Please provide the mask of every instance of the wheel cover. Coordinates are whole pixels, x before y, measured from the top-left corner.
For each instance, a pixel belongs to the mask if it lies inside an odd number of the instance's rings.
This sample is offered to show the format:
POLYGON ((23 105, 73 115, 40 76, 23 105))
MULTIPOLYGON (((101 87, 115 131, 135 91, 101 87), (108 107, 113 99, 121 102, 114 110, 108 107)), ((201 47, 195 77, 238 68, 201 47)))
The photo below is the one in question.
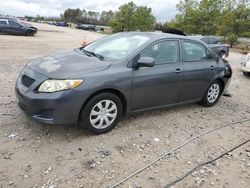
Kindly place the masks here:
POLYGON ((213 84, 209 87, 207 95, 207 99, 209 103, 213 103, 218 99, 220 92, 220 88, 219 84, 215 83, 213 84))
POLYGON ((89 119, 92 126, 97 129, 103 129, 108 127, 113 123, 117 116, 117 107, 115 103, 113 101, 109 100, 101 100, 103 101, 98 102, 92 109, 90 113, 89 119))

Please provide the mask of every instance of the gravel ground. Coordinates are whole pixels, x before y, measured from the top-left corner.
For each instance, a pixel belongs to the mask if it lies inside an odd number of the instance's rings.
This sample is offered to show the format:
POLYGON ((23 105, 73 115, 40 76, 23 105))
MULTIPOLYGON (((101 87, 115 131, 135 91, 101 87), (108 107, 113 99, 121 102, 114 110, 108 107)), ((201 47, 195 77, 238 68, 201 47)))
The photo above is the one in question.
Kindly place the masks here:
MULTIPOLYGON (((60 187, 108 187, 157 158, 165 151, 168 151, 196 135, 216 126, 243 119, 250 118, 250 78, 245 77, 240 70, 240 63, 242 55, 231 51, 228 59, 233 67, 233 78, 229 90, 233 97, 222 97, 215 107, 205 108, 197 104, 176 107, 131 115, 123 118, 116 128, 109 133, 97 136, 89 135, 79 128, 72 126, 54 126, 42 125, 31 121, 20 111, 16 104, 14 90, 15 81, 22 67, 30 60, 48 53, 71 49, 79 46, 85 36, 88 42, 104 36, 96 33, 40 24, 33 24, 40 29, 36 37, 0 35, 0 83, 1 87, 0 94, 0 187, 47 187, 51 188, 60 187)), ((142 187, 151 188, 163 187, 198 164, 214 158, 225 151, 250 138, 250 121, 221 129, 217 131, 204 136, 182 148, 177 152, 122 184, 120 187, 142 187)), ((175 185, 174 187, 250 187, 250 142, 222 158, 213 164, 205 166, 175 185)))

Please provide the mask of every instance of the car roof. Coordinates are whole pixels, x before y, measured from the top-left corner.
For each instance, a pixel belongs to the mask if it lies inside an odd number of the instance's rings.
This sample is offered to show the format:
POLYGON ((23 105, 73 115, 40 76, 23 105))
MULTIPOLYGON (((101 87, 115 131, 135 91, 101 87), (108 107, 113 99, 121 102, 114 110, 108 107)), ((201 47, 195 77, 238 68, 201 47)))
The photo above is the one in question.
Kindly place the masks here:
POLYGON ((213 35, 190 35, 192 36, 187 36, 194 39, 201 39, 207 37, 215 38, 218 39, 218 37, 213 35))
POLYGON ((146 36, 150 38, 151 39, 155 40, 167 38, 173 38, 177 39, 175 38, 182 39, 189 39, 187 38, 189 37, 185 36, 174 34, 159 32, 144 32, 137 31, 133 32, 120 32, 126 34, 133 36, 136 35, 146 36))
POLYGON ((124 33, 122 34, 127 34, 132 36, 139 35, 149 37, 151 42, 154 41, 160 40, 163 39, 182 39, 191 40, 195 42, 198 42, 206 46, 206 42, 205 44, 202 40, 199 40, 202 38, 187 36, 179 35, 175 34, 159 32, 141 32, 138 31, 134 32, 121 32, 121 34, 124 33))

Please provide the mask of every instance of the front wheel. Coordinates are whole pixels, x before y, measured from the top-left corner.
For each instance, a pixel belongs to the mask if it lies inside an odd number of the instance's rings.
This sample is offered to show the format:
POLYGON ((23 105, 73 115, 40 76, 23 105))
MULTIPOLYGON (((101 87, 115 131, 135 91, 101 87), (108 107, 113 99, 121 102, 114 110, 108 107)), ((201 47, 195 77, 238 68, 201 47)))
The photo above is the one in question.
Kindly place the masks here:
POLYGON ((102 93, 95 96, 90 99, 82 110, 81 114, 80 115, 80 126, 94 134, 100 134, 105 133, 109 131, 115 127, 119 120, 122 114, 122 104, 120 98, 116 95, 112 93, 102 93))
POLYGON ((34 36, 36 34, 32 31, 28 30, 26 33, 27 36, 34 36))
POLYGON ((205 93, 202 99, 201 104, 204 106, 208 107, 212 106, 217 103, 218 100, 222 92, 222 86, 220 82, 216 80, 216 81, 213 82, 209 87, 205 93))
POLYGON ((244 76, 250 77, 250 72, 243 72, 244 76))

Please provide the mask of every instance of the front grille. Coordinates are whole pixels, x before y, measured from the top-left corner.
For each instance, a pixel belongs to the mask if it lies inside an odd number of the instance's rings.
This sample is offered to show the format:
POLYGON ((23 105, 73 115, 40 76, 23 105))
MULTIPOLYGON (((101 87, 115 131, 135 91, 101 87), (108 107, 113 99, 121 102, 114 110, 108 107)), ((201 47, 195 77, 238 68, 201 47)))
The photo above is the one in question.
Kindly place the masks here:
POLYGON ((22 75, 21 81, 24 86, 29 87, 35 82, 35 80, 25 75, 22 75))

